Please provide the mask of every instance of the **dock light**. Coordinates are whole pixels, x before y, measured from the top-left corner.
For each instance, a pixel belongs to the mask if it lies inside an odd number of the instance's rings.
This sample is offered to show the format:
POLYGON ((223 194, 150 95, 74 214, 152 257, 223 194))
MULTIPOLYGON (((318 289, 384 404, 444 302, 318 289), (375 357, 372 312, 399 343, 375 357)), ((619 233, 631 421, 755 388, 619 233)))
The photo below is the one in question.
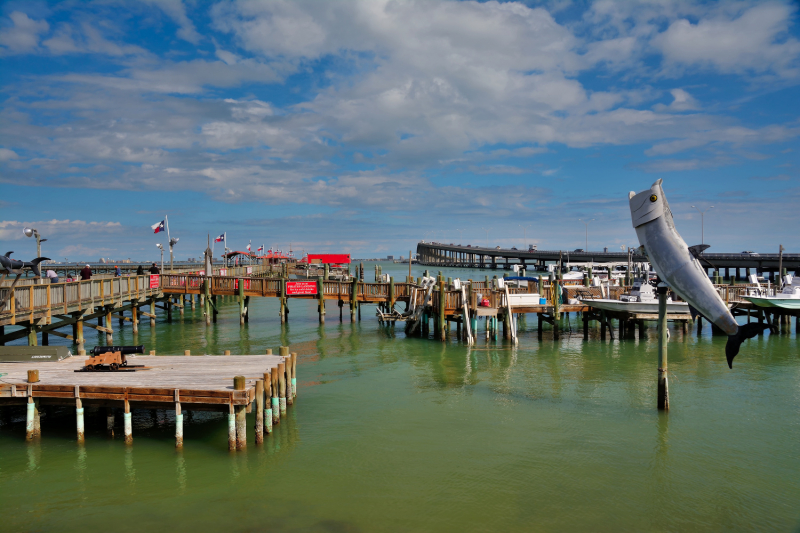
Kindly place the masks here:
POLYGON ((162 245, 163 244, 157 243, 156 246, 160 249, 161 253, 161 271, 163 274, 164 264, 164 249, 162 245))
POLYGON ((37 257, 42 257, 41 250, 41 242, 47 241, 47 239, 42 239, 37 229, 25 227, 23 230, 24 235, 28 237, 35 237, 37 242, 37 257))
POLYGON ((701 215, 701 244, 704 244, 704 214, 711 209, 715 207, 713 206, 709 206, 705 211, 701 211, 700 209, 693 205, 690 207, 693 208, 697 210, 701 215))

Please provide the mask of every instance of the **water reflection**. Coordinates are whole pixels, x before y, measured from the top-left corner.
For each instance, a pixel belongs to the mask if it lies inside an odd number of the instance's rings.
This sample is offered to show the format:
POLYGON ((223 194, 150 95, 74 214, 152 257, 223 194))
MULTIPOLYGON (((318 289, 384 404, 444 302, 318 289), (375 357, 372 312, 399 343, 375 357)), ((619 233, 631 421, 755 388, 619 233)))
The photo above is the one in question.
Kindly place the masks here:
POLYGON ((126 446, 124 454, 124 458, 125 476, 129 486, 131 490, 135 489, 136 483, 136 471, 134 467, 133 458, 133 446, 126 446))

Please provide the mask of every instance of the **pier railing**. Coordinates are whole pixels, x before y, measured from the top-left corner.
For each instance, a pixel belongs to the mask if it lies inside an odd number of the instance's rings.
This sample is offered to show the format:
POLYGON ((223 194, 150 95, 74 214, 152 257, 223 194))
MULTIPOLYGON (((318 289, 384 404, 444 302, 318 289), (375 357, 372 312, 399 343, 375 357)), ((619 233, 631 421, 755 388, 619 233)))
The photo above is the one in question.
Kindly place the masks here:
POLYGON ((106 305, 132 299, 142 299, 162 292, 158 286, 151 287, 151 279, 148 275, 93 279, 80 281, 19 286, 14 287, 13 294, 9 287, 0 288, 0 300, 7 300, 0 310, 0 320, 7 321, 12 325, 19 321, 32 321, 36 318, 49 317, 53 314, 63 314, 101 305, 106 305))

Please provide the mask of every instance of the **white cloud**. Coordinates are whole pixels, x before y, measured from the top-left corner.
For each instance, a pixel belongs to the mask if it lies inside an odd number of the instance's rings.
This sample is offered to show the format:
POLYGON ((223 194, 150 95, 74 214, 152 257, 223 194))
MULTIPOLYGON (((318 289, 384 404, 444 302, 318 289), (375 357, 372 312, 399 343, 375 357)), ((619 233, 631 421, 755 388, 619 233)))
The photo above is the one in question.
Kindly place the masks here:
POLYGON ((40 36, 49 30, 49 24, 43 20, 34 20, 30 18, 24 13, 18 11, 14 11, 8 15, 14 26, 0 27, 0 46, 4 46, 7 53, 25 53, 35 51, 38 47, 40 36))
POLYGON ((800 42, 791 37, 785 37, 795 9, 784 3, 770 2, 754 6, 734 18, 719 16, 693 23, 684 18, 672 22, 667 30, 653 39, 653 44, 661 51, 668 66, 712 67, 724 73, 773 72, 782 76, 796 77, 798 73, 798 56, 800 52, 800 42))
POLYGON ((187 16, 185 7, 181 0, 145 0, 148 4, 156 5, 176 23, 179 27, 177 36, 191 43, 196 44, 201 41, 201 36, 196 30, 195 26, 187 16))
POLYGON ((72 234, 77 231, 84 231, 90 228, 94 232, 106 233, 111 232, 117 232, 122 229, 122 225, 118 222, 107 222, 76 220, 64 219, 65 220, 52 219, 50 220, 28 221, 6 220, 0 220, 0 239, 5 240, 18 240, 27 239, 27 236, 23 233, 23 229, 27 227, 36 228, 43 237, 49 237, 57 235, 72 234))
POLYGON ((14 151, 4 148, 0 148, 0 161, 5 161, 18 158, 18 156, 14 151))
POLYGON ((679 88, 671 89, 670 93, 673 98, 673 102, 668 105, 658 104, 653 107, 654 110, 660 112, 679 112, 696 110, 700 107, 698 101, 686 91, 679 88))

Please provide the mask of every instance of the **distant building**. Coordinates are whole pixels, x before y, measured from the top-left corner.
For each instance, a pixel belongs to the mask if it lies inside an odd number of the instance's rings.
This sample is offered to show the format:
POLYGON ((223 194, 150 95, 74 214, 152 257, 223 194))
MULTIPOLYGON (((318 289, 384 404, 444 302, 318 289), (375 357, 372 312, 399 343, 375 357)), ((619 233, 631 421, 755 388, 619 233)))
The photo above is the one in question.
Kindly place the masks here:
POLYGON ((399 256, 399 260, 402 261, 404 260, 404 256, 400 255, 402 256, 399 256))
POLYGON ((387 261, 392 261, 394 260, 394 256, 392 255, 387 255, 387 261))

